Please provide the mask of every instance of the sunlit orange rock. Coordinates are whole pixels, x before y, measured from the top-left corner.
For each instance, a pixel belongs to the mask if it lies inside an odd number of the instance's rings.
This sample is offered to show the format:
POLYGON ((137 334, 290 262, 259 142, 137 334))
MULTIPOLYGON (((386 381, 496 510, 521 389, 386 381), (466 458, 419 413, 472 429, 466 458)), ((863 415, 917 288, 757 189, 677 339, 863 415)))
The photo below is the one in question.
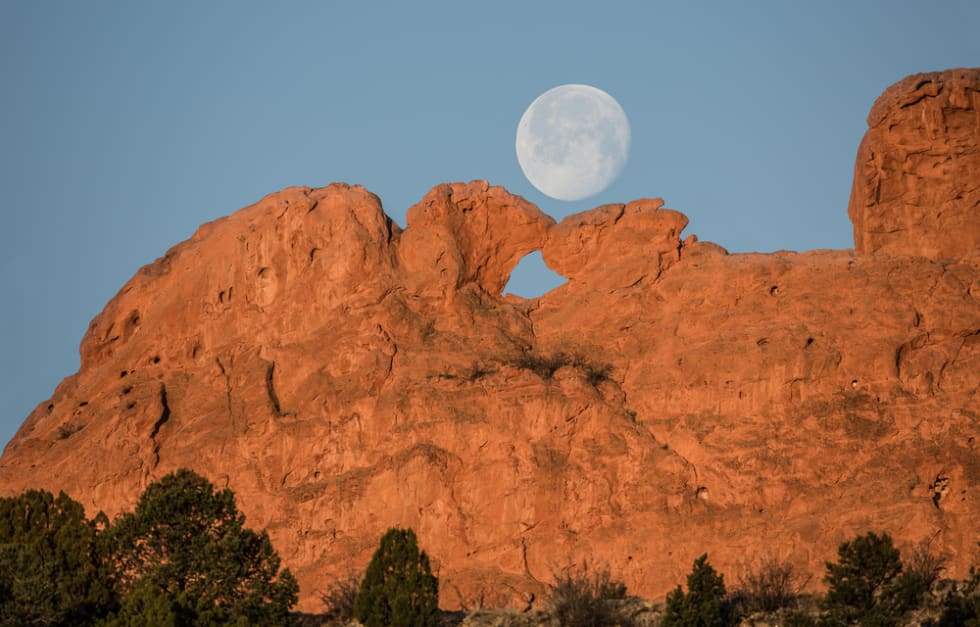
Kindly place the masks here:
MULTIPOLYGON (((438 186, 410 211, 404 231, 387 218, 377 197, 360 187, 290 188, 206 226, 135 275, 93 321, 81 344, 82 368, 35 409, 0 458, 0 493, 11 494, 32 486, 65 491, 89 508, 114 514, 131 507, 148 482, 185 465, 234 490, 251 526, 265 527, 301 585, 301 608, 315 611, 330 577, 363 568, 388 526, 413 526, 440 573, 443 606, 538 603, 554 570, 586 558, 605 563, 637 593, 658 598, 683 579, 700 553, 734 580, 752 561, 775 554, 819 578, 840 541, 868 530, 891 532, 902 548, 926 541, 949 557, 949 576, 963 576, 975 552, 980 519, 980 269, 975 251, 949 246, 923 222, 923 245, 915 248, 915 219, 907 221, 907 247, 866 244, 854 250, 729 255, 722 247, 680 234, 688 219, 655 199, 607 206, 556 223, 530 203, 484 182, 438 186), (499 295, 520 257, 534 249, 570 281, 537 300, 499 295)), ((980 217, 965 212, 950 242, 977 241, 980 217)), ((859 234, 883 209, 871 203, 854 225, 859 234)), ((949 149, 942 134, 932 137, 937 153, 949 149)))
POLYGON ((980 204, 980 68, 949 70, 910 76, 888 88, 874 104, 868 117, 869 128, 858 151, 849 211, 854 226, 855 248, 859 253, 904 254, 953 259, 977 253, 980 248, 980 233, 975 227, 980 204))

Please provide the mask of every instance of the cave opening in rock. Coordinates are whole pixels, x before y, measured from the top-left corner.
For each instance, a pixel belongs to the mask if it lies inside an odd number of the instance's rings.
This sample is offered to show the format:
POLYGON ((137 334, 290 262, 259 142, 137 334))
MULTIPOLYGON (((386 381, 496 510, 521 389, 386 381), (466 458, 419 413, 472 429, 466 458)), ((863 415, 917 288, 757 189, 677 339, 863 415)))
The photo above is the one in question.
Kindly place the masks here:
POLYGON ((524 256, 511 273, 510 278, 504 290, 504 294, 509 293, 528 299, 537 298, 567 282, 566 277, 556 273, 545 265, 540 251, 534 251, 524 256))

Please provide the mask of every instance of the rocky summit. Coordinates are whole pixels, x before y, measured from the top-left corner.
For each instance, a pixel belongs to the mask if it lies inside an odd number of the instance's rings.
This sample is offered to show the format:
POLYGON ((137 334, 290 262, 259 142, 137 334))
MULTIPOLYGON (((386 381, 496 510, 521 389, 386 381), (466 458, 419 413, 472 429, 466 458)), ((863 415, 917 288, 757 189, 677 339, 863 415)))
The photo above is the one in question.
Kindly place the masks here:
POLYGON ((874 104, 858 155, 849 213, 854 224, 855 249, 737 255, 683 233, 688 220, 656 198, 603 206, 556 222, 524 199, 483 182, 438 185, 408 212, 404 230, 386 216, 378 198, 360 186, 293 187, 207 225, 135 275, 94 319, 81 342, 81 368, 33 411, 0 458, 0 494, 15 494, 30 486, 58 490, 111 515, 131 507, 146 484, 174 469, 187 466, 234 490, 251 527, 264 527, 301 584, 301 608, 315 611, 330 576, 363 569, 383 532, 391 526, 413 527, 441 577, 441 605, 536 605, 556 569, 581 560, 604 563, 636 593, 657 598, 680 582, 702 552, 732 578, 763 556, 783 557, 807 572, 821 573, 841 541, 870 530, 890 532, 903 549, 925 541, 949 558, 949 576, 963 576, 976 553, 980 510, 980 68, 913 76, 894 85, 874 104), (536 300, 501 295, 515 264, 535 249, 568 282, 536 300))

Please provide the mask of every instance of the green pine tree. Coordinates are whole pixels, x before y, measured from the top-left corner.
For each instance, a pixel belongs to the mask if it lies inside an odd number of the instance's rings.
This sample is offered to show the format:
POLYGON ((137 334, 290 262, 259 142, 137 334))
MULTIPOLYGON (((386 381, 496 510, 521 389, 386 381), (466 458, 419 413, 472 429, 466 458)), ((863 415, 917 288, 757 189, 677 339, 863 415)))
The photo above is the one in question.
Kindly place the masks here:
POLYGON ((438 579, 432 575, 428 557, 424 551, 419 551, 415 533, 410 529, 391 528, 385 533, 368 567, 355 601, 354 612, 357 619, 367 627, 426 627, 438 625, 440 620, 438 605, 438 579))
POLYGON ((833 624, 854 624, 882 626, 897 625, 902 615, 907 609, 899 583, 902 566, 899 550, 893 546, 891 537, 886 533, 879 536, 871 532, 844 542, 838 548, 838 563, 828 562, 825 582, 830 586, 822 604, 827 613, 826 622, 833 624))
POLYGON ((91 522, 85 516, 83 506, 61 492, 56 498, 48 491, 29 490, 18 496, 0 498, 0 625, 81 625, 107 613, 114 601, 110 574, 101 550, 100 531, 107 521, 101 513, 91 522))
POLYGON ((707 561, 706 553, 694 561, 692 571, 687 578, 687 594, 679 586, 668 595, 666 601, 666 612, 663 623, 664 627, 727 627, 737 623, 734 607, 726 600, 726 590, 722 574, 717 573, 707 561))
POLYGON ((111 548, 122 594, 121 608, 112 625, 167 623, 178 625, 241 624, 286 625, 289 609, 297 600, 298 585, 288 570, 280 570, 280 559, 265 532, 257 533, 244 526, 245 516, 238 511, 233 492, 227 489, 215 491, 211 483, 189 470, 181 469, 148 486, 133 511, 117 518, 110 530, 111 548))

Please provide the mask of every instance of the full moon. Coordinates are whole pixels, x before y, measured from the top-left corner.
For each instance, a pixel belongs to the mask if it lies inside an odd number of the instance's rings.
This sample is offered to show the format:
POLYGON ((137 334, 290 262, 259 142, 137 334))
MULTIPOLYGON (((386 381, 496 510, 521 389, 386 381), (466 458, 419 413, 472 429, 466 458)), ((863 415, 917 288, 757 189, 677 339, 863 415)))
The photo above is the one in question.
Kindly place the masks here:
POLYGON ((519 163, 526 177, 539 190, 550 197, 565 201, 580 200, 602 191, 619 175, 627 159, 630 145, 630 126, 625 112, 616 100, 604 91, 588 85, 569 84, 556 87, 544 93, 532 102, 520 119, 516 136, 516 150, 519 163))

